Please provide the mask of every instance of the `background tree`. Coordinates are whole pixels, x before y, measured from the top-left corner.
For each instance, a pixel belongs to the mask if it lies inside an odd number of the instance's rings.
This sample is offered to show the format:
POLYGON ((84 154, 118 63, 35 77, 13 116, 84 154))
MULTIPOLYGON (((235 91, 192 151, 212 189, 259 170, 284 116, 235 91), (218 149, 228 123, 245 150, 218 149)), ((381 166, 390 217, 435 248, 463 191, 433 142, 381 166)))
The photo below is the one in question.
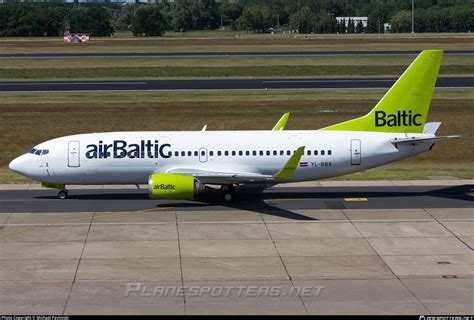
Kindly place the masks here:
POLYGON ((274 20, 271 14, 268 6, 262 5, 252 5, 245 8, 243 12, 241 17, 236 21, 235 25, 237 29, 241 30, 254 31, 261 32, 268 28, 273 27, 274 20))
POLYGON ((219 25, 222 20, 223 27, 224 26, 232 26, 235 21, 242 15, 243 7, 240 3, 226 2, 221 2, 218 9, 219 21, 219 25))
POLYGON ((131 28, 133 35, 138 36, 159 36, 163 35, 164 31, 164 18, 160 11, 160 9, 156 4, 151 6, 143 6, 138 8, 133 16, 132 21, 131 28))
POLYGON ((310 33, 315 31, 317 22, 317 16, 308 6, 304 6, 296 12, 290 16, 289 25, 291 29, 297 29, 299 33, 310 33))
POLYGON ((362 33, 364 32, 364 28, 361 20, 358 20, 356 26, 356 33, 362 33))
POLYGON ((354 25, 354 21, 353 20, 349 18, 348 21, 347 33, 354 33, 355 29, 354 25))
POLYGON ((172 10, 173 18, 172 23, 173 30, 178 31, 195 30, 210 29, 214 29, 219 25, 220 19, 218 16, 217 6, 215 0, 176 0, 172 5, 172 10))
POLYGON ((411 12, 406 10, 402 10, 395 14, 391 19, 391 32, 410 32, 411 30, 411 12))
POLYGON ((110 36, 114 30, 111 23, 111 16, 105 7, 97 5, 86 7, 72 7, 69 18, 70 30, 73 33, 88 33, 94 36, 110 36))

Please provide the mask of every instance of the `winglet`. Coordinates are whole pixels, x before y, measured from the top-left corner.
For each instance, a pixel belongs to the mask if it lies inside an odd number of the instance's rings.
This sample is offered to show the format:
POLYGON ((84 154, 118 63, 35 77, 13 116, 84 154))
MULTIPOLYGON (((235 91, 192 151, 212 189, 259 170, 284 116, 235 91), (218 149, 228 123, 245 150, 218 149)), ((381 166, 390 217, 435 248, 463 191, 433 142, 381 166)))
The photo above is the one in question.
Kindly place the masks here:
POLYGON ((284 114, 283 115, 273 128, 272 131, 277 131, 284 130, 287 122, 290 115, 290 113, 288 112, 284 114))
POLYGON ((204 126, 201 130, 202 131, 206 131, 207 129, 207 124, 205 125, 204 126))
POLYGON ((271 177, 275 179, 280 179, 291 178, 294 174, 305 149, 305 146, 300 146, 296 151, 290 158, 284 166, 278 173, 273 176, 271 177))

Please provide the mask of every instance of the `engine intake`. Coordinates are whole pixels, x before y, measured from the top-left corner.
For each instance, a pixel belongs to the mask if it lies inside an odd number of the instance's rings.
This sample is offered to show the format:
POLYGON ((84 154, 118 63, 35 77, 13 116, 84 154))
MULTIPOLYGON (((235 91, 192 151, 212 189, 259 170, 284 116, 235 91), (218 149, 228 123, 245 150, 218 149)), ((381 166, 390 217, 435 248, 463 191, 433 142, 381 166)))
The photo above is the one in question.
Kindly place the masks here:
POLYGON ((193 200, 197 194, 203 191, 204 187, 196 177, 176 174, 153 174, 149 176, 148 185, 150 198, 155 199, 193 200))

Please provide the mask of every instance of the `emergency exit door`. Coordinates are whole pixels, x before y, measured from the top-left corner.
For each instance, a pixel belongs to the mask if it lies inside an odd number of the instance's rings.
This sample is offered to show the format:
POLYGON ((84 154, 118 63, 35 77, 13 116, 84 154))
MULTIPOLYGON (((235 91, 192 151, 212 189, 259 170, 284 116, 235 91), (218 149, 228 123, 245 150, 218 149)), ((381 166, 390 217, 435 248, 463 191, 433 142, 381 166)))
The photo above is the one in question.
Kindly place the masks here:
POLYGON ((79 167, 80 165, 80 142, 78 141, 69 141, 68 146, 68 166, 71 167, 79 167))
POLYGON ((352 141, 351 139, 351 165, 360 165, 361 163, 361 141, 357 139, 353 139, 352 141))

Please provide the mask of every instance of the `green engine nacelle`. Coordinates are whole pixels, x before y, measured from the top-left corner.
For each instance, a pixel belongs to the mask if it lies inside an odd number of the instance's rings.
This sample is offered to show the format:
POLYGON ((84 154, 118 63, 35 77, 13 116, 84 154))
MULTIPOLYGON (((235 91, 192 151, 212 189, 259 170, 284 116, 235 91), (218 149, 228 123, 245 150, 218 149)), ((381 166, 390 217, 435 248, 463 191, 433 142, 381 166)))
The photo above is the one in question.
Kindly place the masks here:
POLYGON ((155 199, 160 199, 193 200, 197 194, 203 190, 203 186, 195 177, 176 174, 153 174, 149 176, 148 185, 150 198, 155 199))

